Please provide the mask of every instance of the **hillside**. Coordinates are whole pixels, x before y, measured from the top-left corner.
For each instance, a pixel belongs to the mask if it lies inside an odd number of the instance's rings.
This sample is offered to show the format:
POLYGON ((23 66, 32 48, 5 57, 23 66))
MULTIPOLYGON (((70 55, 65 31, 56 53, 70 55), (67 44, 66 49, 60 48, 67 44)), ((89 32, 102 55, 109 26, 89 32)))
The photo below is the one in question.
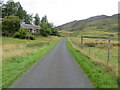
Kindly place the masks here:
POLYGON ((103 31, 108 32, 117 32, 118 30, 118 14, 116 14, 111 16, 101 15, 92 17, 82 20, 77 20, 64 24, 57 27, 55 27, 59 30, 76 31, 81 31, 82 29, 82 31, 86 30, 84 31, 89 30, 103 31))

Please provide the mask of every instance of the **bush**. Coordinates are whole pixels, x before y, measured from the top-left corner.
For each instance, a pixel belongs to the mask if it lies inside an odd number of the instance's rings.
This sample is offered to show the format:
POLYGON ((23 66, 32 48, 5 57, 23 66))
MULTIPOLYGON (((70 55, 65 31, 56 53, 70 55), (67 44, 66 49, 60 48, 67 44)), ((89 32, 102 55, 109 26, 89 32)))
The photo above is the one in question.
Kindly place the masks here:
POLYGON ((21 38, 25 38, 27 34, 28 29, 24 28, 20 28, 19 31, 18 30, 15 34, 16 37, 21 38))
POLYGON ((36 39, 32 36, 26 36, 25 39, 31 40, 35 40, 36 39))
POLYGON ((19 30, 20 26, 20 21, 19 17, 15 16, 6 16, 2 21, 2 35, 9 36, 14 36, 17 31, 19 30))
POLYGON ((31 35, 28 36, 27 33, 28 35, 28 29, 24 28, 20 28, 18 32, 15 33, 15 37, 18 38, 22 39, 35 40, 35 38, 31 35))
POLYGON ((51 35, 58 36, 60 36, 59 32, 55 29, 53 28, 52 27, 51 34, 51 35))

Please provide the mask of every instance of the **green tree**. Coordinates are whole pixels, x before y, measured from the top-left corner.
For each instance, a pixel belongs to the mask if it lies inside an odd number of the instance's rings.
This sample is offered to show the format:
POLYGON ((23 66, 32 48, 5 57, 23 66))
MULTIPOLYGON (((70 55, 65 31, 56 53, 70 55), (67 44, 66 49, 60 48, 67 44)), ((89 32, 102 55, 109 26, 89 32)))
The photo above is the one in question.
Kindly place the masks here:
POLYGON ((15 16, 6 16, 2 21, 2 35, 6 35, 10 36, 13 35, 11 36, 15 35, 15 31, 16 32, 19 30, 20 26, 21 19, 20 21, 19 17, 15 16))
POLYGON ((24 10, 23 9, 23 8, 20 3, 21 2, 17 2, 16 5, 16 10, 17 10, 15 14, 16 17, 17 15, 20 19, 24 19, 25 15, 26 15, 26 11, 24 10))
POLYGON ((46 15, 42 17, 41 22, 42 23, 48 23, 48 20, 46 15))
POLYGON ((35 25, 39 25, 40 23, 40 19, 38 14, 36 14, 34 18, 35 18, 34 23, 35 25))
POLYGON ((16 12, 15 3, 13 2, 8 1, 7 3, 2 5, 2 15, 3 19, 5 16, 14 15, 14 12, 16 12))
POLYGON ((2 9, 3 1, 0 1, 0 18, 2 18, 2 9))
POLYGON ((41 27, 40 32, 41 35, 44 36, 48 36, 48 31, 47 33, 48 27, 49 26, 45 23, 41 22, 40 27, 41 27))
POLYGON ((47 36, 52 35, 59 36, 59 34, 57 30, 56 31, 53 24, 48 22, 46 14, 44 17, 42 17, 40 25, 41 29, 40 30, 40 34, 43 36, 47 36))
POLYGON ((33 20, 32 14, 26 14, 23 21, 27 24, 32 24, 32 20, 33 20))
POLYGON ((40 25, 41 29, 40 28, 40 33, 42 36, 46 36, 50 35, 51 31, 50 27, 49 29, 49 25, 46 14, 44 17, 42 17, 40 25))
POLYGON ((21 19, 23 19, 25 16, 26 14, 24 9, 23 11, 23 8, 20 3, 21 2, 16 2, 16 3, 13 1, 8 1, 8 3, 7 1, 5 5, 3 2, 2 7, 2 18, 4 18, 6 16, 12 15, 17 16, 21 19))
POLYGON ((54 23, 48 23, 48 26, 51 30, 51 35, 58 36, 59 36, 59 34, 57 30, 55 28, 53 24, 54 23))

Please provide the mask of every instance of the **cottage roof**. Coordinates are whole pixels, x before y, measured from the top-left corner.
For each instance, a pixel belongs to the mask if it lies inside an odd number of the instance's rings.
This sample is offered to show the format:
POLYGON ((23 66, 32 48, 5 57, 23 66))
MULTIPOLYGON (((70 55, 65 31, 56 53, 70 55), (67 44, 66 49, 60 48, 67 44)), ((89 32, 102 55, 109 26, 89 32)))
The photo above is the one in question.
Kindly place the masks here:
POLYGON ((40 29, 40 26, 28 24, 21 24, 22 29, 23 28, 34 29, 40 29))

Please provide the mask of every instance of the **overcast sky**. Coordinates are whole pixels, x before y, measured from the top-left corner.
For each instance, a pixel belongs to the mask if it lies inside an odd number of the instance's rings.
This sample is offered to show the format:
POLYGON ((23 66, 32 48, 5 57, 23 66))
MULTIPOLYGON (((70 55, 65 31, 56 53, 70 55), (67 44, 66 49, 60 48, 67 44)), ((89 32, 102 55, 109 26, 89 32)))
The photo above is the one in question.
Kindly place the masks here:
MULTIPOLYGON (((40 17, 40 18, 45 15, 47 15, 49 22, 53 22, 55 26, 59 25, 75 20, 79 20, 88 18, 92 16, 101 15, 110 15, 108 16, 115 14, 119 13, 118 12, 118 1, 120 0, 13 0, 16 1, 14 2, 19 1, 23 7, 28 13, 32 13, 34 14, 38 13, 40 17)), ((8 0, 3 0, 6 1, 8 0)))

